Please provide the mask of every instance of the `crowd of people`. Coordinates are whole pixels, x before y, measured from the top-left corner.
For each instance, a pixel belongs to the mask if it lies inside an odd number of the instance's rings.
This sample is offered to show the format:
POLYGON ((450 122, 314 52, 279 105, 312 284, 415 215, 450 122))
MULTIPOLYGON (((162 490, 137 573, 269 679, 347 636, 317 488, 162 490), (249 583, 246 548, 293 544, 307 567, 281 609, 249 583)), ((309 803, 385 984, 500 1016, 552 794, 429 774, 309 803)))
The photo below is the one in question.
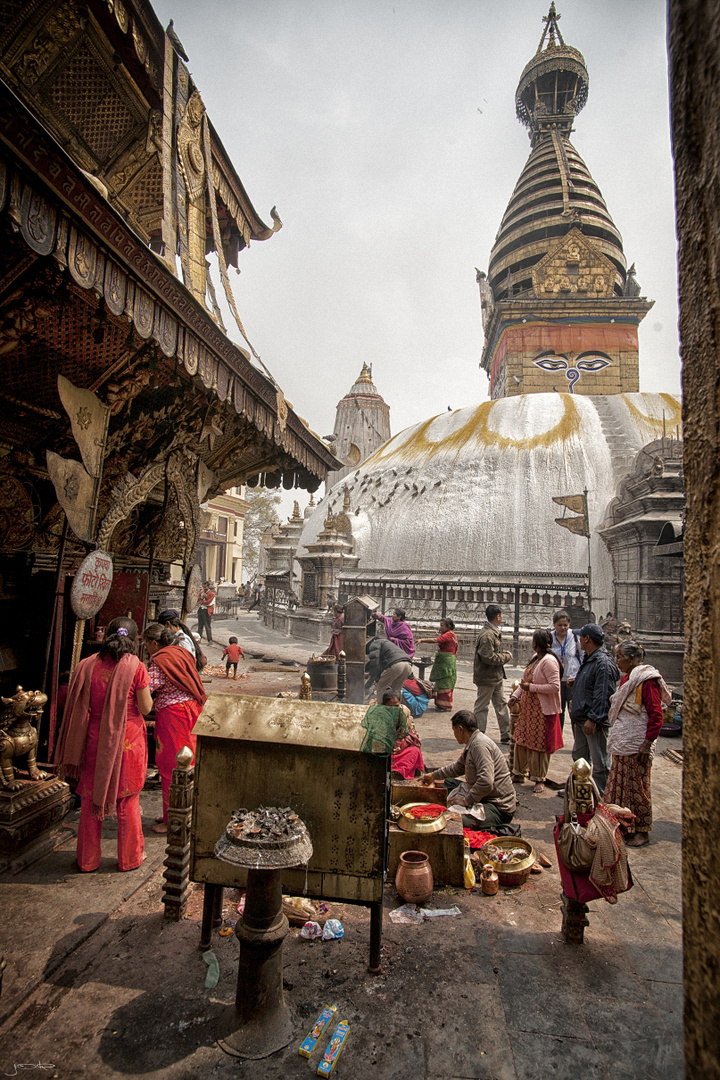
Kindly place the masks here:
MULTIPOLYGON (((416 641, 403 608, 371 616, 376 628, 366 647, 367 690, 374 688, 376 700, 366 713, 366 743, 389 754, 395 775, 446 785, 450 800, 469 812, 462 817, 467 829, 478 823, 471 810, 482 805, 486 827, 500 833, 514 831, 515 787, 530 779, 535 795, 544 790, 553 753, 562 748, 566 710, 570 717, 573 759, 591 763, 593 780, 606 804, 628 808, 634 816, 626 844, 636 847, 647 845, 652 827, 651 771, 654 749, 671 695, 659 671, 645 662, 644 649, 626 633, 607 641, 604 626, 590 622, 574 633, 567 610, 555 611, 552 628, 534 631, 531 654, 508 703, 503 688, 507 665, 515 660, 503 643, 501 607, 490 603, 474 648, 473 679, 476 694, 472 711, 453 711, 459 641, 452 619, 442 618, 436 635, 416 640, 437 646, 428 680, 412 672, 416 641), (450 713, 452 733, 463 750, 454 764, 427 771, 416 723, 433 703, 436 710, 450 713), (499 745, 486 734, 490 703, 494 707, 500 735, 499 745), (501 744, 509 744, 508 758, 501 744)), ((100 865, 102 819, 118 816, 118 869, 131 871, 141 864, 144 848, 139 798, 146 777, 148 753, 145 717, 155 708, 155 759, 162 786, 162 813, 152 828, 166 833, 170 784, 178 750, 185 746, 195 751, 193 728, 206 698, 200 674, 206 662, 200 643, 203 631, 211 643, 215 589, 206 581, 199 598, 197 634, 189 630, 175 609, 162 610, 140 635, 133 619, 119 618, 110 622, 98 653, 79 662, 70 680, 55 760, 61 775, 74 780, 81 805, 77 852, 78 869, 89 873, 100 865), (148 658, 147 666, 139 658, 141 642, 148 658)), ((329 654, 339 658, 344 644, 344 610, 334 605, 329 654)), ((227 678, 237 678, 237 662, 244 655, 236 637, 231 637, 223 653, 227 678)))
MULTIPOLYGON (((418 777, 425 783, 443 782, 450 792, 449 799, 469 809, 482 803, 487 827, 510 831, 516 803, 515 787, 531 780, 534 795, 544 792, 552 755, 562 748, 566 710, 571 720, 573 760, 585 759, 591 765, 593 779, 604 802, 631 810, 626 842, 631 848, 647 845, 652 825, 650 778, 655 744, 663 723, 663 708, 672 697, 659 671, 645 662, 644 649, 631 638, 629 625, 607 620, 572 631, 568 612, 562 608, 554 613, 552 630, 539 627, 532 636, 532 651, 508 703, 504 694, 505 667, 514 661, 502 638, 503 612, 496 603, 486 607, 486 621, 477 638, 473 658, 473 681, 476 693, 472 712, 462 710, 451 715, 452 735, 465 748, 455 764, 429 772, 423 772, 421 743, 412 721, 424 714, 432 699, 438 711, 453 712, 453 693, 457 679, 458 638, 452 619, 441 619, 438 636, 418 638, 416 643, 438 645, 428 683, 413 676, 414 637, 403 609, 371 616, 384 630, 384 636, 372 635, 367 646, 366 689, 375 688, 377 704, 368 711, 373 724, 384 725, 392 745, 391 769, 403 778, 418 777), (490 703, 495 710, 500 736, 500 746, 486 735, 490 703), (510 745, 507 759, 501 749, 502 743, 510 745), (409 735, 414 753, 407 753, 409 735)), ((331 651, 337 657, 342 647, 343 608, 335 605, 331 651)))

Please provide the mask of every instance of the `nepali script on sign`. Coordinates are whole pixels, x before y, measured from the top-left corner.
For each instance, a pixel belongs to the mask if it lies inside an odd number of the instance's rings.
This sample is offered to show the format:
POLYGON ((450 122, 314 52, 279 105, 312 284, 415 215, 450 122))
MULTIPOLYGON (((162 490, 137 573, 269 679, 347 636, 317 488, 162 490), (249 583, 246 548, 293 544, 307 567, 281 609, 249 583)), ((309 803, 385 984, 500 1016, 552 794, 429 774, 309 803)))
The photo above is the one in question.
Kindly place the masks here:
POLYGON ((85 558, 76 572, 71 592, 71 604, 73 611, 78 618, 84 620, 93 617, 103 606, 111 588, 113 577, 113 566, 111 556, 104 551, 94 551, 85 558))

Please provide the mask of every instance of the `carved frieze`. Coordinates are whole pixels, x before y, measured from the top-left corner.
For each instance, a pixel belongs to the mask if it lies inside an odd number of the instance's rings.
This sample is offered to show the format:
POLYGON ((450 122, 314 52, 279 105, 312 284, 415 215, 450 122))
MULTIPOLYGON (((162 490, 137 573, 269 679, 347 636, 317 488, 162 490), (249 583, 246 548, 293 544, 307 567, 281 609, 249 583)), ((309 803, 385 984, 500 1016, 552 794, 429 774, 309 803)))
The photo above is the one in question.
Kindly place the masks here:
POLYGON ((15 75, 28 86, 33 86, 49 66, 52 60, 64 49, 80 28, 79 14, 74 0, 67 0, 48 16, 44 24, 37 32, 23 53, 15 67, 15 75))
POLYGON ((533 291, 538 298, 553 297, 574 297, 592 299, 604 299, 613 297, 617 271, 611 261, 588 241, 578 228, 573 228, 558 245, 532 268, 533 291))

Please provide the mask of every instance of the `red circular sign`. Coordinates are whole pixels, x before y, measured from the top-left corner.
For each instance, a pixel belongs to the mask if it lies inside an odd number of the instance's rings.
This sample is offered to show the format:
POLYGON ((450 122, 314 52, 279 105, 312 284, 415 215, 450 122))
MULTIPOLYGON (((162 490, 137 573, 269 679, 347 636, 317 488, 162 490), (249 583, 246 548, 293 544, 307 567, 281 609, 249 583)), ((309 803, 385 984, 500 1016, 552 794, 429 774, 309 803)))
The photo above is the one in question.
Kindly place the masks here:
POLYGON ((103 606, 111 588, 113 577, 113 566, 111 556, 106 552, 98 550, 91 553, 85 558, 76 572, 72 587, 70 600, 73 611, 78 618, 85 620, 94 616, 103 606))

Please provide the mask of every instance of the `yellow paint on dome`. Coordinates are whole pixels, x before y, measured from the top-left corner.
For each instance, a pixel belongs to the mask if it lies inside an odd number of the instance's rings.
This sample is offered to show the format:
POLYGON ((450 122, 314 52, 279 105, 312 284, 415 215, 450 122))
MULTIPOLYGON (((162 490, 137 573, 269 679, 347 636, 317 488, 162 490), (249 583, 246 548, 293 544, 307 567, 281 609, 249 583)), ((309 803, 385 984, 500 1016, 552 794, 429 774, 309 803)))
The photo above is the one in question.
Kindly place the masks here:
MULTIPOLYGON (((671 430, 667 433, 672 435, 672 429, 682 425, 682 414, 680 402, 672 395, 667 393, 662 393, 658 395, 666 405, 665 414, 665 425, 671 430)), ((628 394, 622 394, 622 398, 631 414, 644 425, 651 428, 655 432, 662 433, 663 418, 645 414, 630 398, 628 394)))
POLYGON ((440 414, 423 423, 399 446, 393 448, 394 438, 363 464, 363 471, 391 458, 406 462, 414 462, 430 458, 440 452, 459 452, 470 444, 480 447, 496 447, 501 450, 531 450, 541 447, 548 447, 558 442, 565 442, 580 431, 581 419, 580 411, 573 397, 568 394, 559 394, 563 407, 563 413, 558 422, 544 432, 520 438, 513 438, 502 435, 491 427, 491 421, 494 410, 500 405, 499 401, 484 402, 476 408, 466 422, 443 438, 434 440, 427 435, 432 423, 448 414, 440 414))

